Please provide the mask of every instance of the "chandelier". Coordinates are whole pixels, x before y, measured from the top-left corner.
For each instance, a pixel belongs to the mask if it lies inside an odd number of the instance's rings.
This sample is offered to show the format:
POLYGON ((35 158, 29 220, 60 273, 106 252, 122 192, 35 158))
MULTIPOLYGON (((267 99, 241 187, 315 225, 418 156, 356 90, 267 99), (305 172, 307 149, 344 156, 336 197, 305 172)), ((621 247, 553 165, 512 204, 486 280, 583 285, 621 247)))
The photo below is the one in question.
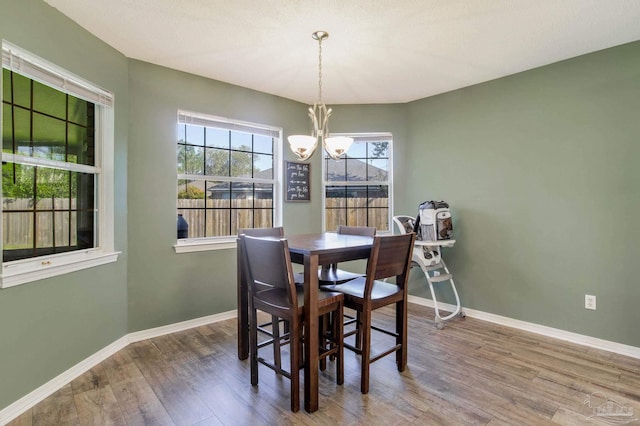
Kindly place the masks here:
POLYGON ((342 155, 346 153, 353 141, 352 138, 342 136, 328 137, 329 132, 328 127, 328 120, 333 110, 327 107, 322 101, 322 41, 329 36, 328 32, 322 31, 317 31, 312 34, 313 38, 318 41, 319 49, 318 97, 313 106, 308 109, 312 125, 312 135, 292 135, 288 137, 289 144, 292 151, 300 160, 305 161, 311 157, 320 142, 329 156, 336 161, 342 155))

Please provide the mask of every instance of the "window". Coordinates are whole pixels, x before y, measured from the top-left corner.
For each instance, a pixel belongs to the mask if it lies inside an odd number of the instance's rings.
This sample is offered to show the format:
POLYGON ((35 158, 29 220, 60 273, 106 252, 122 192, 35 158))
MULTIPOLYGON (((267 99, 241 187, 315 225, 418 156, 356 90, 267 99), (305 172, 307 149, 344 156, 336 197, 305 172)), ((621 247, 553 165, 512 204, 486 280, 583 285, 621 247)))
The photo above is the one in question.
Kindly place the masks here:
POLYGON ((2 249, 3 259, 1 279, 2 288, 118 260, 113 250, 113 187, 112 183, 113 155, 113 95, 7 42, 3 42, 2 51, 2 249))
POLYGON ((388 134, 359 134, 346 136, 354 137, 354 141, 345 158, 333 160, 324 152, 323 171, 324 215, 324 230, 329 231, 335 231, 338 225, 359 226, 375 226, 378 231, 382 232, 391 230, 390 226, 392 206, 392 136, 388 134))
POLYGON ((183 225, 185 219, 188 227, 180 230, 176 251, 190 251, 218 247, 225 248, 234 246, 238 228, 278 226, 281 222, 281 196, 278 182, 282 172, 279 164, 281 129, 182 111, 178 111, 177 163, 177 213, 183 225))

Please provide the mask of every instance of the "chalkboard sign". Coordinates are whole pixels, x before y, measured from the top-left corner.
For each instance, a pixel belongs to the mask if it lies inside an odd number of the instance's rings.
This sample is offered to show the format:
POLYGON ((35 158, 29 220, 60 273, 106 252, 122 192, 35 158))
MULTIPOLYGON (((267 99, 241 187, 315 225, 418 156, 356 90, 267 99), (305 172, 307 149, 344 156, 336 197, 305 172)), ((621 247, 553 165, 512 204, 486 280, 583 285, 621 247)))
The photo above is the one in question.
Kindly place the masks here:
POLYGON ((286 201, 310 201, 310 164, 302 163, 298 163, 286 161, 285 166, 286 196, 286 201))

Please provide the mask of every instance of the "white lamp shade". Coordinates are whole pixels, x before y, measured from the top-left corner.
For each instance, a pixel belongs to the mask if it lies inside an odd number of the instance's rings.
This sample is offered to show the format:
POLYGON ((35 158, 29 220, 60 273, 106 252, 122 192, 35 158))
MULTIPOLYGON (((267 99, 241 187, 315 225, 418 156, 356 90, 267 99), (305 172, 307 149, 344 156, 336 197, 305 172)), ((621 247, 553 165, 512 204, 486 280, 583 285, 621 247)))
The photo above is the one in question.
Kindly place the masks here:
POLYGON ((325 149, 330 157, 334 159, 338 159, 342 154, 346 153, 353 142, 353 138, 342 136, 332 137, 326 138, 324 142, 325 146, 325 149))
POLYGON ((288 139, 292 152, 297 155, 299 159, 304 161, 310 157, 314 152, 317 145, 317 138, 307 135, 290 135, 288 139))

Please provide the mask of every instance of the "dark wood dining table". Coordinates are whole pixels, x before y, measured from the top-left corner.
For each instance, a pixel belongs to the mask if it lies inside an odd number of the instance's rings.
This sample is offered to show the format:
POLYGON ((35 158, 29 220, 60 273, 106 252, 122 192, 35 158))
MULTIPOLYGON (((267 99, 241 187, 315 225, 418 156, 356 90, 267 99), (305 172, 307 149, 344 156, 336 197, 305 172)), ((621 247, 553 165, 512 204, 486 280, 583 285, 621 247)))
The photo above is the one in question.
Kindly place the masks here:
MULTIPOLYGON (((304 377, 304 400, 305 410, 310 413, 318 410, 318 378, 319 346, 318 329, 319 325, 318 310, 318 266, 335 263, 368 258, 374 240, 370 237, 332 233, 314 233, 310 234, 286 235, 292 262, 304 265, 304 309, 305 335, 304 356, 305 360, 304 377)), ((238 256, 238 356, 240 360, 248 358, 248 290, 246 280, 243 279, 240 264, 240 256, 238 256)))

